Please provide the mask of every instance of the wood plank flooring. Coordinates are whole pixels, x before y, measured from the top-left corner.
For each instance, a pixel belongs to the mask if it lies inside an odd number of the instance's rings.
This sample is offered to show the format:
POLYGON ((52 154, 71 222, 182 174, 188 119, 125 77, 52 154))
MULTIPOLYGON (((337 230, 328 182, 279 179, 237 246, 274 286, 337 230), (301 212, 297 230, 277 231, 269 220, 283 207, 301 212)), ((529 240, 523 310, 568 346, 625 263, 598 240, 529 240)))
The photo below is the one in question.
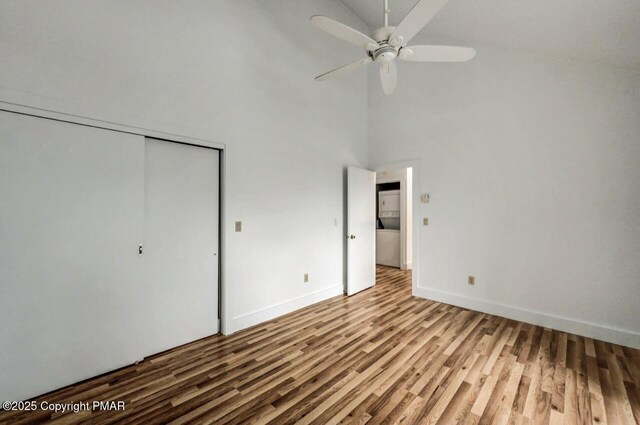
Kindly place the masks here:
POLYGON ((227 337, 217 335, 161 354, 121 370, 36 398, 53 402, 105 400, 125 400, 126 410, 113 412, 89 411, 61 414, 39 411, 28 413, 0 412, 0 423, 30 424, 35 423, 187 423, 336 424, 340 423, 375 424, 640 424, 640 351, 422 299, 411 297, 410 272, 379 266, 377 287, 350 297, 339 296, 227 337))

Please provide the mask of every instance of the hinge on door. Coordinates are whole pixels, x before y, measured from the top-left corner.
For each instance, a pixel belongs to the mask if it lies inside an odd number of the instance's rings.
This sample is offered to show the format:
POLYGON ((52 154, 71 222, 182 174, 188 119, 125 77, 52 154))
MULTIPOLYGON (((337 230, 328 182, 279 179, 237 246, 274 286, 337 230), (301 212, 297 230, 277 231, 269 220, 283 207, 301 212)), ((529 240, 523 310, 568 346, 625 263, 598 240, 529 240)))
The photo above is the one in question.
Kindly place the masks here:
POLYGON ((143 253, 143 246, 141 243, 139 246, 138 253, 140 257, 143 253))

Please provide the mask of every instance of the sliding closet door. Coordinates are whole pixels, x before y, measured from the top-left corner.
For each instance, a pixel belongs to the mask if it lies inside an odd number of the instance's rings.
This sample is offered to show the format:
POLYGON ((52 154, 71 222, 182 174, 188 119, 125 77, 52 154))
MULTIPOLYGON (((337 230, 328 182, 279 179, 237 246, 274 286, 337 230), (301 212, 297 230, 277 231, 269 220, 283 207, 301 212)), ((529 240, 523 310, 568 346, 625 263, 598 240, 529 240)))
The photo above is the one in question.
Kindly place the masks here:
POLYGON ((147 139, 145 153, 145 218, 143 259, 145 272, 146 301, 149 313, 143 325, 144 351, 145 356, 165 350, 218 332, 218 231, 219 155, 217 150, 169 142, 147 139))
POLYGON ((141 306, 137 303, 142 267, 137 248, 143 236, 144 176, 144 141, 141 137, 0 111, 0 346, 0 401, 25 399, 126 365, 142 358, 134 325, 141 306))

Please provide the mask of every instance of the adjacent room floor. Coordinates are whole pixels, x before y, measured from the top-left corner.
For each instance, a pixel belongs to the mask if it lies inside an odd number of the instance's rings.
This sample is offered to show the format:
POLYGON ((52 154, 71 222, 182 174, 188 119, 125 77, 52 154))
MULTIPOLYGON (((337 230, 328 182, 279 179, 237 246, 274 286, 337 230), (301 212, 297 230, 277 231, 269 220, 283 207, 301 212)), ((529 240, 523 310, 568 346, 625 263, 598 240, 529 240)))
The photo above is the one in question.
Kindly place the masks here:
POLYGON ((68 424, 90 420, 95 423, 123 422, 154 423, 308 423, 321 424, 345 422, 362 423, 552 423, 595 423, 640 424, 640 351, 417 298, 411 296, 410 272, 379 266, 377 286, 351 297, 339 296, 228 337, 214 336, 161 354, 143 362, 38 398, 52 402, 99 400, 126 400, 126 410, 118 412, 52 414, 48 412, 20 413, 0 412, 0 423, 34 423, 55 419, 68 424))

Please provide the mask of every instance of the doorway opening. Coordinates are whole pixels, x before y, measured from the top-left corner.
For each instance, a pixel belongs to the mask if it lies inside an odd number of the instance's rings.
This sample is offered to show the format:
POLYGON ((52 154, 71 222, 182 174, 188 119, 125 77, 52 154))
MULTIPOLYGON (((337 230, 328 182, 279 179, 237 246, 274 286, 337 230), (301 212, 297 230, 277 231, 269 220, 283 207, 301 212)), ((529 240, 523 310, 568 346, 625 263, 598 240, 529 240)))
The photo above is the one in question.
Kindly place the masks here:
POLYGON ((413 170, 411 166, 380 171, 376 172, 376 186, 375 190, 376 206, 376 282, 386 282, 390 284, 394 282, 400 287, 411 286, 412 256, 412 195, 413 170))
POLYGON ((418 239, 413 233, 418 230, 417 223, 412 223, 417 216, 414 212, 413 191, 417 160, 398 164, 381 166, 375 171, 353 167, 348 167, 346 175, 346 269, 345 292, 349 296, 370 288, 376 284, 378 271, 385 267, 403 273, 404 279, 398 279, 413 293, 417 287, 418 263, 414 263, 418 250, 418 239))

